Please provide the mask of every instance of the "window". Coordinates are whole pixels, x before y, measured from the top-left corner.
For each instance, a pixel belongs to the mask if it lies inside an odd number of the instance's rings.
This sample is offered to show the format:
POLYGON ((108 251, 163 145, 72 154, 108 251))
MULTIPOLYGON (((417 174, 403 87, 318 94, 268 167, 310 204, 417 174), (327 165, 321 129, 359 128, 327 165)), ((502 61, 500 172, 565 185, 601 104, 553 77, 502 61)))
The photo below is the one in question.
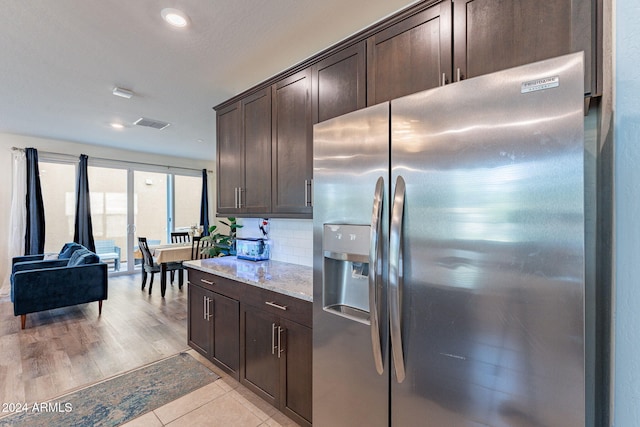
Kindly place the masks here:
POLYGON ((39 161, 39 168, 45 216, 45 252, 59 252, 65 243, 73 241, 75 220, 75 204, 76 164, 39 161))
POLYGON ((200 225, 200 209, 202 186, 202 178, 193 176, 175 175, 174 182, 174 197, 175 201, 174 214, 174 230, 183 230, 187 231, 193 225, 200 225), (192 209, 195 205, 199 209, 192 209))

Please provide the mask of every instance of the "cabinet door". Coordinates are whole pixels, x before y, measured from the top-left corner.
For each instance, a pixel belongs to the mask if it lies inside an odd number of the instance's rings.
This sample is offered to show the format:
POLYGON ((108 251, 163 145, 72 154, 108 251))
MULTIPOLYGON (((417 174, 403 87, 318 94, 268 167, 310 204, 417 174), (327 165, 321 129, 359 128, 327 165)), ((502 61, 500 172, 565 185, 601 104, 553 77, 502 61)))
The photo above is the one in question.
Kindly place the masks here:
POLYGON ((230 298, 216 293, 212 293, 213 300, 211 309, 213 316, 213 336, 210 359, 218 365, 222 367, 236 379, 239 379, 239 374, 240 330, 239 323, 240 319, 239 302, 230 298))
POLYGON ((352 46, 346 48, 315 64, 312 68, 313 96, 313 124, 320 122, 366 107, 366 42, 360 42, 352 46))
POLYGON ((241 322, 242 335, 241 340, 242 364, 240 373, 241 383, 274 406, 279 406, 278 396, 279 388, 280 359, 277 353, 278 318, 270 314, 251 306, 247 306, 243 304, 241 322))
POLYGON ((232 214, 238 212, 237 201, 237 193, 239 188, 243 187, 243 176, 244 164, 243 147, 241 131, 241 114, 240 103, 238 102, 222 110, 217 112, 217 212, 223 214, 232 214))
POLYGON ((469 78, 581 50, 585 50, 585 92, 591 92, 593 27, 591 23, 592 15, 592 2, 580 0, 552 0, 541 2, 537 0, 455 0, 454 13, 454 70, 460 70, 460 78, 469 78))
POLYGON ((311 210, 310 189, 312 174, 312 126, 310 93, 311 89, 311 69, 306 69, 291 76, 277 83, 272 86, 272 105, 273 109, 272 144, 272 211, 277 214, 294 214, 291 216, 311 217, 311 210))
POLYGON ((270 212, 271 204, 271 89, 266 88, 246 98, 241 101, 242 107, 244 143, 244 184, 240 197, 242 212, 249 213, 266 214, 270 212))
POLYGON ((287 320, 281 319, 280 324, 284 331, 284 342, 281 346, 285 356, 281 360, 283 376, 281 378, 281 412, 303 425, 311 423, 312 409, 312 329, 287 320))
POLYGON ((441 85, 443 80, 450 81, 452 60, 451 53, 451 1, 447 0, 436 4, 370 37, 367 41, 367 104, 372 105, 441 85))
POLYGON ((188 287, 188 345, 209 359, 211 358, 212 328, 211 319, 205 314, 210 313, 212 292, 190 283, 188 287))

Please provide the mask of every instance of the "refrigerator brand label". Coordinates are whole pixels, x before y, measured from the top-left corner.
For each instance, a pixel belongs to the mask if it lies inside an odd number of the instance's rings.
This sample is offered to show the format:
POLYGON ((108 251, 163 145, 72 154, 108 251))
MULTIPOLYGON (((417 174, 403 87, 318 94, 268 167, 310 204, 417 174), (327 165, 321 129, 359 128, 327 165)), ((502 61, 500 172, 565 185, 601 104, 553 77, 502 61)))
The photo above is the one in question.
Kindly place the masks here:
POLYGON ((559 86, 559 76, 555 76, 551 77, 547 77, 530 81, 523 82, 521 86, 521 93, 527 93, 557 87, 559 86))

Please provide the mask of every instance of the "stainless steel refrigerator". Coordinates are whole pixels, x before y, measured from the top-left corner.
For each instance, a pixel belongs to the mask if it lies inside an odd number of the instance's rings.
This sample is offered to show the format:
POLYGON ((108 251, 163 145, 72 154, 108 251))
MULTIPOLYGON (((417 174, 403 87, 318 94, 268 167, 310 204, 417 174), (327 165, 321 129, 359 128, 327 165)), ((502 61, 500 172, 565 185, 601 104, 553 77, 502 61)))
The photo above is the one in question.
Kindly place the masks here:
POLYGON ((314 126, 314 221, 313 423, 317 426, 583 426, 585 422, 585 359, 584 314, 585 259, 583 87, 583 60, 581 52, 443 86, 357 111, 314 126))

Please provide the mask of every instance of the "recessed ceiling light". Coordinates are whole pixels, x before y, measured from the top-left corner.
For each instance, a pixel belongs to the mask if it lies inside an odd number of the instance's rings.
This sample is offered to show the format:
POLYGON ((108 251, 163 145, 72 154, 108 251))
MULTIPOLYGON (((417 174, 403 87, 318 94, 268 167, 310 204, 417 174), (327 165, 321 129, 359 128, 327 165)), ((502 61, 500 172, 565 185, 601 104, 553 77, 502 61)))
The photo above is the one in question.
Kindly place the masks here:
POLYGON ((181 28, 187 26, 188 22, 188 16, 183 12, 177 9, 171 8, 164 8, 161 12, 162 18, 168 23, 173 26, 181 28))
POLYGON ((117 129, 122 129, 124 128, 124 124, 114 122, 110 124, 112 128, 117 129))

